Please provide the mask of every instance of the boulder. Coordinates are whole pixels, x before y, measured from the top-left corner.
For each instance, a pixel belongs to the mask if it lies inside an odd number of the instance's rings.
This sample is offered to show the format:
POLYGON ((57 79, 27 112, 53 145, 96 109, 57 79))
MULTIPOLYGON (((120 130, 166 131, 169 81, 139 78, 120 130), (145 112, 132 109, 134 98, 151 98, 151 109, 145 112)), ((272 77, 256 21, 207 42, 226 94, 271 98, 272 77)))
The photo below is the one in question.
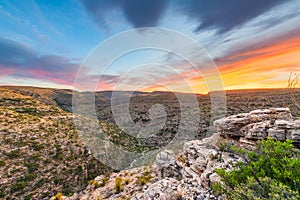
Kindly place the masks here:
POLYGON ((160 152, 156 157, 155 165, 158 171, 158 178, 161 179, 167 177, 171 177, 180 180, 181 178, 181 174, 180 172, 181 168, 179 164, 178 163, 176 156, 173 151, 169 150, 165 150, 165 151, 160 152))
POLYGON ((142 193, 138 193, 131 197, 132 200, 147 200, 151 199, 156 200, 170 200, 174 199, 174 200, 178 199, 178 195, 177 188, 180 182, 175 179, 171 178, 166 178, 161 180, 160 180, 157 182, 152 184, 142 193))

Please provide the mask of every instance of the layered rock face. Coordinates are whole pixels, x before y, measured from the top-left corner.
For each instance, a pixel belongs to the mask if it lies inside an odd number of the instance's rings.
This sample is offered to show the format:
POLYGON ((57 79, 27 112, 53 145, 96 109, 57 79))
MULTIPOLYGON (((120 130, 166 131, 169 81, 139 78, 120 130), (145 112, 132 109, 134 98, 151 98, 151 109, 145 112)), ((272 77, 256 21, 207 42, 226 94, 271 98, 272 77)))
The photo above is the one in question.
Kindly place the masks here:
MULTIPOLYGON (((108 191, 111 190, 112 186, 105 186, 94 191, 84 191, 86 192, 70 199, 95 199, 99 198, 108 199, 116 199, 116 197, 125 197, 129 199, 139 200, 158 199, 166 200, 173 199, 195 199, 199 200, 210 199, 225 199, 221 196, 214 196, 213 192, 211 188, 212 184, 220 181, 220 177, 215 171, 219 168, 224 168, 228 170, 234 169, 234 164, 244 159, 233 153, 227 152, 220 149, 220 144, 233 144, 242 147, 253 147, 259 139, 263 139, 267 137, 271 137, 277 140, 281 140, 292 139, 296 145, 300 142, 300 121, 293 120, 289 108, 271 108, 273 109, 257 110, 247 113, 235 115, 215 121, 215 125, 217 132, 210 137, 199 140, 195 140, 185 143, 182 154, 176 156, 171 150, 165 150, 157 155, 155 164, 149 169, 152 176, 148 183, 141 187, 134 184, 124 185, 124 189, 117 195, 107 196, 108 191)), ((143 172, 139 172, 135 169, 131 169, 136 173, 135 177, 143 176, 143 172)), ((118 176, 123 176, 124 172, 120 172, 118 176)), ((114 174, 109 180, 114 180, 114 174)), ((134 177, 130 180, 134 183, 134 177)), ((127 174, 132 173, 128 170, 127 174)))
POLYGON ((220 133, 223 137, 239 139, 242 144, 254 145, 256 140, 261 139, 268 137, 271 137, 278 140, 282 140, 291 139, 296 143, 300 143, 300 120, 293 120, 290 110, 287 108, 270 108, 272 109, 259 110, 255 110, 248 113, 243 113, 218 120, 215 121, 214 124, 218 133, 220 133))

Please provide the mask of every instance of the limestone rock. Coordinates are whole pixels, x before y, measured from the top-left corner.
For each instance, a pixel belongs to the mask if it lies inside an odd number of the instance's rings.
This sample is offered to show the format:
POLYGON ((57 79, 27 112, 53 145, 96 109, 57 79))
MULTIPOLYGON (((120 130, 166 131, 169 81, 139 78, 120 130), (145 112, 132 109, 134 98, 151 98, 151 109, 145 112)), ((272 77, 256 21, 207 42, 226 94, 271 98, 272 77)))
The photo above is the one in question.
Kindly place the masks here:
POLYGON ((180 182, 175 179, 171 178, 165 178, 167 179, 163 179, 149 186, 148 190, 147 188, 143 193, 138 193, 134 195, 131 199, 134 200, 146 200, 150 199, 157 200, 174 200, 178 199, 177 186, 178 188, 179 183, 180 182))
POLYGON ((161 151, 158 155, 157 153, 155 165, 158 171, 158 178, 161 179, 166 177, 170 177, 178 179, 181 179, 181 175, 180 171, 181 167, 180 167, 176 158, 176 156, 173 151, 169 150, 166 150, 162 152, 161 151))
POLYGON ((215 121, 214 124, 216 126, 216 130, 224 137, 238 137, 242 147, 243 146, 248 147, 256 144, 255 140, 263 139, 267 137, 271 137, 277 140, 282 140, 291 139, 296 142, 300 142, 300 130, 300 120, 293 121, 291 113, 289 108, 268 108, 270 109, 256 110, 252 111, 249 113, 245 113, 231 116, 215 121))
POLYGON ((292 133, 291 139, 294 141, 299 143, 300 141, 300 130, 299 129, 297 130, 293 130, 292 133))

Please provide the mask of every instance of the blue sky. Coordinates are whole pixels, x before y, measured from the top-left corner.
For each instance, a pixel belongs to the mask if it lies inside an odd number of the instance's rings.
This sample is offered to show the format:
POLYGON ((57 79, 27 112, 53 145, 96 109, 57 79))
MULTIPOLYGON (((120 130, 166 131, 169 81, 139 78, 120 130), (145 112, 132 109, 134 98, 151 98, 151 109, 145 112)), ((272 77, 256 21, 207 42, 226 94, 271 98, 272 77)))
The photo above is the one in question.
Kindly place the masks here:
MULTIPOLYGON (((133 28, 150 27, 168 28, 186 34, 204 47, 217 65, 219 69, 226 89, 269 87, 284 87, 290 72, 299 70, 300 12, 300 1, 294 0, 289 1, 277 0, 264 1, 256 0, 230 0, 226 1, 220 0, 207 1, 203 0, 189 0, 185 1, 175 0, 154 0, 150 1, 136 0, 68 0, 64 1, 54 0, 30 0, 26 1, 18 0, 1 0, 0 8, 0 85, 30 85, 44 87, 73 88, 75 76, 80 65, 89 53, 99 44, 114 35, 133 28)), ((115 62, 107 73, 107 83, 103 89, 112 89, 121 75, 144 63, 155 62, 170 64, 162 61, 167 55, 161 51, 148 51, 130 53, 115 62)), ((204 85, 202 77, 194 77, 190 81, 197 92, 202 92, 204 85)), ((173 79, 171 83, 165 76, 166 84, 181 85, 173 79)), ((147 91, 162 89, 149 85, 147 91)), ((153 75, 160 73, 159 68, 154 68, 153 75)), ((172 63, 179 65, 180 60, 173 59, 172 63)), ((141 72, 140 82, 142 83, 144 74, 141 72)), ((161 76, 157 76, 157 82, 161 82, 161 76)), ((170 77, 175 74, 165 74, 170 77)), ((187 71, 182 70, 187 75, 187 71)))

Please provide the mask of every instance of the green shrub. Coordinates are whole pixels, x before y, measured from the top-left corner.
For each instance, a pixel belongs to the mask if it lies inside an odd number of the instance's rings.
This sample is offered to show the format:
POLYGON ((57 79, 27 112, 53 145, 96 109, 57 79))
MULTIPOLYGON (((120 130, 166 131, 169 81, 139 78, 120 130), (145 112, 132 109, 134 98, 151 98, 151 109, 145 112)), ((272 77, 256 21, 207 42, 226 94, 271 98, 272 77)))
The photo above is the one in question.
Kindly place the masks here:
POLYGON ((125 182, 126 185, 128 185, 130 181, 127 177, 124 182, 125 182))
POLYGON ((20 157, 21 156, 19 151, 15 150, 16 151, 11 151, 6 153, 6 156, 11 159, 20 157))
POLYGON ((63 196, 63 194, 62 193, 58 193, 54 196, 54 200, 61 200, 63 196))
POLYGON ((137 179, 137 183, 141 186, 143 186, 149 182, 150 182, 151 178, 152 178, 151 173, 149 170, 146 170, 144 171, 142 176, 138 176, 137 179))
POLYGON ((152 178, 150 174, 149 176, 141 176, 137 177, 137 182, 140 186, 144 186, 145 185, 149 182, 150 182, 151 178, 152 178))
POLYGON ((289 187, 281 183, 279 183, 267 177, 261 178, 261 177, 256 180, 252 177, 249 177, 245 182, 238 185, 233 189, 227 190, 219 183, 213 185, 213 189, 216 193, 217 195, 224 194, 226 195, 227 199, 240 200, 240 199, 251 200, 261 199, 263 200, 272 199, 276 199, 281 200, 286 199, 295 200, 300 199, 300 196, 298 192, 290 189, 289 187))
POLYGON ((18 191, 23 189, 27 186, 27 182, 21 181, 17 181, 13 186, 12 184, 11 191, 13 192, 18 191))
POLYGON ((2 188, 0 188, 0 198, 3 198, 4 196, 4 189, 2 188))
POLYGON ((39 151, 43 149, 45 147, 41 144, 35 143, 33 145, 33 149, 37 151, 39 151))
POLYGON ((31 173, 27 173, 24 178, 25 181, 32 181, 35 177, 35 175, 31 173))
POLYGON ((285 199, 285 197, 290 196, 294 198, 299 197, 300 189, 300 161, 297 157, 299 154, 299 150, 294 149, 293 146, 292 141, 288 140, 284 142, 276 141, 270 138, 264 140, 252 151, 247 151, 233 147, 229 149, 245 158, 245 163, 240 162, 235 165, 235 170, 228 172, 223 169, 217 169, 216 171, 221 177, 222 183, 213 184, 213 190, 217 193, 225 194, 228 199, 255 199, 256 197, 259 199, 271 199, 276 196, 285 199))
POLYGON ((74 192, 73 191, 70 187, 71 186, 64 186, 63 191, 62 191, 65 196, 70 197, 72 196, 74 192))
POLYGON ((57 178, 55 178, 54 181, 55 184, 57 185, 61 183, 63 181, 61 179, 57 178))
POLYGON ((115 189, 116 193, 119 193, 122 189, 122 178, 121 177, 117 177, 116 180, 115 185, 115 189))
POLYGON ((26 167, 27 167, 29 173, 34 173, 39 167, 38 163, 33 163, 27 162, 23 165, 26 167))
POLYGON ((6 163, 4 162, 6 161, 0 160, 0 166, 5 166, 6 163))
POLYGON ((97 187, 98 189, 99 185, 98 181, 94 180, 90 180, 88 184, 91 185, 95 186, 96 189, 97 187))
POLYGON ((41 179, 36 183, 36 187, 38 187, 38 188, 43 186, 44 182, 44 181, 45 180, 41 179))
POLYGON ((25 200, 31 200, 32 196, 32 195, 29 194, 25 196, 24 199, 25 200))
POLYGON ((101 182, 100 187, 104 187, 106 185, 107 179, 108 178, 104 177, 102 179, 102 184, 101 182))

